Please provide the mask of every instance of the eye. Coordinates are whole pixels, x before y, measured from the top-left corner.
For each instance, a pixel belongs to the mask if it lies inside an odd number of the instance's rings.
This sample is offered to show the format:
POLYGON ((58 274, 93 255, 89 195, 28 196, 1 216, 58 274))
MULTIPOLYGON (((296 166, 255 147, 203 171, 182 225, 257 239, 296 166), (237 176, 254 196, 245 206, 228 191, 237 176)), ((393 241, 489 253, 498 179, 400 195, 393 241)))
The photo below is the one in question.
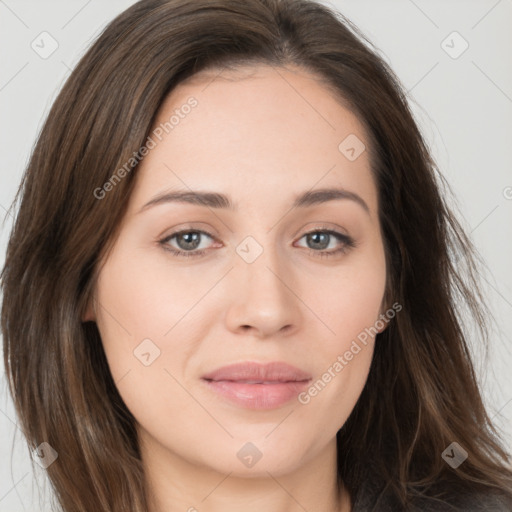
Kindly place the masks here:
POLYGON ((328 257, 347 252, 357 244, 355 242, 351 237, 333 230, 327 229, 319 229, 305 234, 300 240, 304 239, 305 237, 307 246, 306 247, 313 256, 328 257), (325 251, 330 248, 335 250, 325 251))
POLYGON ((170 234, 158 242, 164 247, 164 249, 177 256, 183 256, 187 257, 204 255, 206 251, 204 247, 200 248, 205 238, 213 240, 213 236, 204 231, 198 230, 183 230, 170 234), (170 243, 174 240, 178 248, 170 243))

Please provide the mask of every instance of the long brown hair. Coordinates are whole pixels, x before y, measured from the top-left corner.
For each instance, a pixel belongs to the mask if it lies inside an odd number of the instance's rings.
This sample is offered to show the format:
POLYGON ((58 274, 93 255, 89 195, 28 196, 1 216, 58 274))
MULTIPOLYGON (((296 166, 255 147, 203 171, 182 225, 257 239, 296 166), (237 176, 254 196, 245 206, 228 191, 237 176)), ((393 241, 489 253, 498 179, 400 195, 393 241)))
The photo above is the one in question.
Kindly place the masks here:
POLYGON ((278 66, 297 65, 319 77, 364 122, 370 141, 372 171, 379 194, 379 214, 387 257, 387 303, 398 302, 404 308, 378 337, 368 381, 350 417, 338 433, 339 476, 355 501, 368 481, 401 507, 420 494, 448 500, 450 490, 500 490, 512 499, 512 473, 503 444, 484 407, 473 366, 462 310, 470 311, 480 329, 478 340, 487 343, 489 314, 479 291, 478 255, 440 192, 449 188, 437 170, 409 108, 407 98, 397 78, 358 29, 337 12, 308 0, 141 0, 113 20, 81 59, 57 97, 39 135, 12 208, 19 203, 2 274, 3 302, 1 316, 5 366, 17 414, 31 450, 46 441, 59 455, 46 470, 63 511, 146 511, 145 484, 134 419, 118 393, 109 370, 96 324, 80 320, 93 291, 100 257, 115 237, 135 182, 136 163, 103 199, 94 194, 147 143, 159 106, 177 84, 201 70, 256 63, 278 66), (454 441, 470 455, 457 469, 450 467, 440 455, 454 441))

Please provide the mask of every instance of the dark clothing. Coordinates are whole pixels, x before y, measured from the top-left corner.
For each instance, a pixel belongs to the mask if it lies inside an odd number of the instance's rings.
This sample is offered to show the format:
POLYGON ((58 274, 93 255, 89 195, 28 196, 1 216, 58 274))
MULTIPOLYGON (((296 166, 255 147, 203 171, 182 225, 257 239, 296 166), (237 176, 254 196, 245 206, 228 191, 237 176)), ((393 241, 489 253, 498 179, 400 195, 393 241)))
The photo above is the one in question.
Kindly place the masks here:
POLYGON ((382 491, 374 486, 367 484, 361 490, 355 498, 351 512, 512 512, 512 498, 508 498, 505 494, 497 490, 481 491, 469 491, 458 490, 445 484, 443 493, 439 490, 443 487, 438 487, 437 492, 433 489, 428 496, 441 496, 437 498, 432 497, 417 499, 408 507, 404 507, 388 494, 381 495, 382 491))

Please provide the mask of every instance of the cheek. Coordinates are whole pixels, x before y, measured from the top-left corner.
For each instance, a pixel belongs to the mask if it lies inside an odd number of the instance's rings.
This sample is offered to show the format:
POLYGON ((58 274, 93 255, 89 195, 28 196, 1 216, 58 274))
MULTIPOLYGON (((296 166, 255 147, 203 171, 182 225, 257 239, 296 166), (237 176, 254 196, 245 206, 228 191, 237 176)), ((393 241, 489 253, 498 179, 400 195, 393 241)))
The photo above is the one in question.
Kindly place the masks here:
MULTIPOLYGON (((217 278, 212 270, 212 276, 205 276, 203 272, 198 280, 197 270, 177 271, 171 268, 165 257, 148 258, 147 252, 132 245, 128 248, 119 244, 103 267, 97 285, 97 323, 110 370, 117 388, 126 405, 138 421, 150 429, 164 418, 173 418, 177 412, 182 413, 190 412, 191 418, 202 412, 182 386, 185 385, 183 373, 192 354, 199 349, 201 341, 208 336, 208 325, 219 316, 214 310, 209 292, 217 278)), ((183 425, 175 421, 171 430, 178 439, 182 435, 183 425)))
POLYGON ((384 255, 377 251, 365 258, 355 259, 353 263, 342 267, 337 271, 336 276, 322 282, 315 293, 310 293, 308 297, 309 303, 315 305, 315 313, 325 323, 326 345, 328 352, 348 350, 352 340, 368 329, 375 326, 381 312, 381 307, 385 289, 386 273, 384 255))
MULTIPOLYGON (((115 384, 125 404, 140 424, 150 431, 163 422, 162 418, 173 418, 177 413, 195 415, 194 403, 180 385, 183 377, 174 369, 183 366, 192 347, 187 343, 190 338, 184 338, 183 326, 192 327, 187 322, 193 315, 186 315, 200 295, 199 291, 183 285, 184 278, 175 272, 172 279, 166 280, 170 273, 157 264, 148 265, 147 259, 139 258, 136 248, 125 249, 120 245, 104 265, 97 286, 97 323, 108 363, 115 384), (129 260, 125 257, 126 253, 130 255, 129 260)), ((183 425, 175 421, 165 423, 169 436, 178 439, 182 436, 183 425)), ((187 335, 194 337, 195 333, 189 331, 187 335)))
POLYGON ((162 350, 179 328, 179 324, 188 322, 196 314, 194 310, 201 298, 211 287, 211 282, 193 275, 191 271, 182 272, 170 269, 164 258, 148 258, 143 249, 131 248, 125 250, 121 244, 105 264, 97 284, 97 322, 106 351, 133 357, 133 350, 145 339, 152 339, 162 350))
POLYGON ((330 417, 330 425, 334 432, 345 422, 362 392, 370 369, 376 333, 383 323, 378 322, 384 293, 386 276, 384 255, 376 249, 374 253, 352 265, 340 269, 335 280, 331 279, 326 285, 319 287, 318 292, 309 294, 307 300, 316 306, 315 312, 322 321, 324 334, 321 342, 315 348, 314 357, 323 360, 323 370, 299 400, 306 407, 311 407, 310 415, 321 418, 330 417))

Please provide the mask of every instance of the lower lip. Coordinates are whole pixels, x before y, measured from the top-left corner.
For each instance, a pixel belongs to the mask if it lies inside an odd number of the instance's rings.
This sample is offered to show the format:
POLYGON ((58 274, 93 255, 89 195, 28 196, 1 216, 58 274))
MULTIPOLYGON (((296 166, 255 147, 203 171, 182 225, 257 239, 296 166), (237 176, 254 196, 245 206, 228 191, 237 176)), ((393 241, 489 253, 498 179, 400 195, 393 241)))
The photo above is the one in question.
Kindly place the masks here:
POLYGON ((296 398, 299 393, 308 385, 310 381, 288 382, 278 382, 270 384, 250 384, 233 381, 212 381, 203 379, 210 389, 226 398, 233 403, 244 408, 255 409, 273 409, 281 406, 296 398))

